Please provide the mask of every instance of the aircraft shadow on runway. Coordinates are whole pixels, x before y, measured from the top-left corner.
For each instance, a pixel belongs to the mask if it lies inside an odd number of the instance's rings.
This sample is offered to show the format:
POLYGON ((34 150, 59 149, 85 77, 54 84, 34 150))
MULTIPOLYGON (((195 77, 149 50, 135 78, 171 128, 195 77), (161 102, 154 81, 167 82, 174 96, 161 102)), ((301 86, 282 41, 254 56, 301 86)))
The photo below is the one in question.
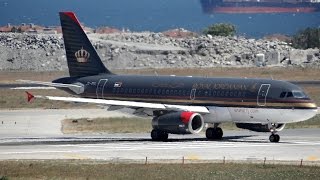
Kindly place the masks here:
MULTIPOLYGON (((88 137, 82 138, 84 137, 51 137, 49 138, 5 138, 0 140, 1 141, 6 141, 2 143, 0 141, 0 146, 21 145, 60 145, 69 144, 73 145, 80 144, 103 144, 119 142, 152 142, 151 138, 120 138, 88 137)), ((249 143, 265 143, 268 141, 261 139, 246 139, 248 138, 258 136, 256 135, 243 135, 239 136, 226 136, 221 140, 209 140, 205 138, 185 138, 181 139, 175 138, 169 139, 165 142, 191 142, 195 141, 202 142, 233 142, 244 143, 242 142, 249 143)), ((285 141, 281 143, 286 143, 285 141)))

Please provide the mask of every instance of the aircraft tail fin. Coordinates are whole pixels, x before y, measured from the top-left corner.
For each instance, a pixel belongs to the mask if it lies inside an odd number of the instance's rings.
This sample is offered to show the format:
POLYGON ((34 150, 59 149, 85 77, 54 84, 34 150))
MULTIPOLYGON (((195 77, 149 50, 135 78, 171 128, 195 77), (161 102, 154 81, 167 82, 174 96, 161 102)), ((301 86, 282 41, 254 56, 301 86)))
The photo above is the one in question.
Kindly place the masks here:
POLYGON ((105 67, 97 53, 95 49, 89 40, 76 16, 73 12, 59 12, 64 42, 66 52, 67 62, 69 70, 70 77, 85 76, 89 76, 101 74, 105 73, 106 74, 111 74, 111 72, 105 67))

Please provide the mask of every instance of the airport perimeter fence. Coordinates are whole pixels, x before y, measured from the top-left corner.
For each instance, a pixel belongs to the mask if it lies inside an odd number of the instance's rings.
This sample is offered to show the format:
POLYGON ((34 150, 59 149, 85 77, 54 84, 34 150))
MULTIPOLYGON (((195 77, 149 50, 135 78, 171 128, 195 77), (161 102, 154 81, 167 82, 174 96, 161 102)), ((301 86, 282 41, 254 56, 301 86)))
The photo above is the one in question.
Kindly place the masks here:
POLYGON ((182 157, 180 158, 182 159, 158 159, 145 157, 144 159, 132 159, 114 158, 107 160, 111 163, 120 164, 143 164, 147 165, 150 164, 199 164, 203 163, 203 164, 207 163, 207 164, 211 163, 224 164, 256 164, 265 166, 268 165, 295 165, 300 167, 307 166, 320 166, 320 161, 318 160, 313 160, 315 161, 301 159, 295 160, 280 160, 264 158, 263 159, 259 159, 253 158, 255 159, 240 160, 226 159, 226 157, 222 157, 221 159, 193 159, 182 157))

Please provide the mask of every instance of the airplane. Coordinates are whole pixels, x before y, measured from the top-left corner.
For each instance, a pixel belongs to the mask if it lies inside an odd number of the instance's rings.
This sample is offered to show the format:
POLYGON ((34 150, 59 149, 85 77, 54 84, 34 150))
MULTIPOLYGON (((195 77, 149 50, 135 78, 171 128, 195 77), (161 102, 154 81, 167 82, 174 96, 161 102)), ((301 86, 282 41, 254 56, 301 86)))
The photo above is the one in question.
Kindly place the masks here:
POLYGON ((219 127, 221 123, 230 122, 235 123, 237 127, 259 132, 270 132, 269 142, 280 142, 280 136, 276 133, 284 129, 286 123, 293 123, 308 120, 317 114, 317 106, 300 87, 289 82, 269 79, 230 78, 166 76, 138 75, 120 75, 112 73, 102 62, 95 49, 88 38, 76 16, 73 12, 59 12, 68 66, 70 76, 57 79, 51 82, 45 82, 26 80, 20 81, 54 87, 65 91, 77 97, 37 96, 27 92, 28 101, 37 98, 58 101, 93 103, 100 105, 109 106, 108 110, 119 110, 123 108, 133 109, 133 114, 152 116, 152 126, 151 137, 153 141, 166 141, 169 134, 198 134, 206 127, 205 135, 208 140, 221 140, 223 136, 223 129, 219 127))

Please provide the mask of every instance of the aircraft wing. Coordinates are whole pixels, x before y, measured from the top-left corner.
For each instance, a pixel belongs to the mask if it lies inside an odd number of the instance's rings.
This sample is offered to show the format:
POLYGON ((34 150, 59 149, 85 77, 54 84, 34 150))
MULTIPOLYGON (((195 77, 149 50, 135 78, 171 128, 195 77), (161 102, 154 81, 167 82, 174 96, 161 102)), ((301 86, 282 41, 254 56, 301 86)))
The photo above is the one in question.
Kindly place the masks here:
MULTIPOLYGON (((175 105, 168 104, 154 103, 140 102, 130 101, 111 100, 99 99, 87 98, 69 97, 47 96, 42 96, 34 95, 30 94, 32 93, 26 92, 28 97, 28 101, 30 101, 35 98, 45 99, 49 100, 58 101, 72 102, 87 103, 91 103, 95 104, 112 106, 119 107, 124 107, 140 109, 162 110, 181 111, 190 111, 205 114, 209 113, 209 110, 204 106, 197 106, 175 105)), ((121 108, 117 108, 115 109, 119 109, 121 108)))

